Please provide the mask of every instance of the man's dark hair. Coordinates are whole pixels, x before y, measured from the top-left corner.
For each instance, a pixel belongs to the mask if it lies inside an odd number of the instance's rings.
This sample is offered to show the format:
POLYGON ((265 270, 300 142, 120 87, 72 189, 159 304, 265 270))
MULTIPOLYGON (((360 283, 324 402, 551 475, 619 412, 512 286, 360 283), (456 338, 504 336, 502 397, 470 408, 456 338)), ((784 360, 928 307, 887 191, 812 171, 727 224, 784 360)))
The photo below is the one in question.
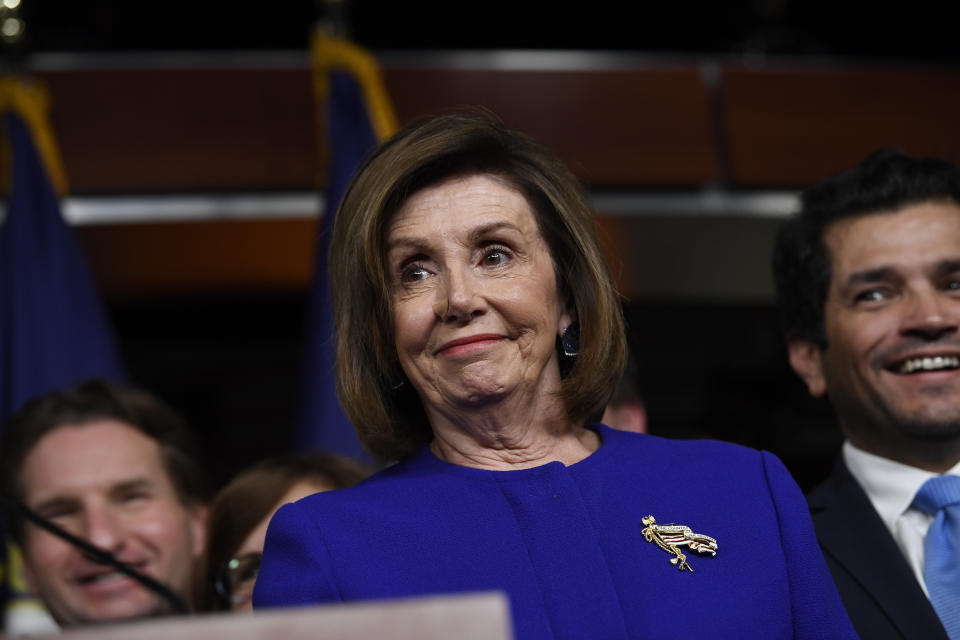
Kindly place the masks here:
POLYGON ((831 277, 830 253, 823 240, 828 226, 841 219, 900 210, 904 207, 930 201, 951 200, 960 206, 960 169, 940 159, 911 157, 896 149, 881 149, 870 154, 855 168, 831 177, 801 193, 801 210, 778 230, 773 255, 773 266, 777 303, 782 328, 787 338, 813 341, 822 349, 826 348, 824 321, 824 308, 831 277))
MULTIPOLYGON (((205 502, 208 497, 206 481, 199 459, 196 439, 182 418, 172 409, 145 391, 119 387, 103 380, 91 379, 65 390, 48 393, 29 400, 5 425, 0 443, 0 492, 21 501, 25 498, 20 475, 24 461, 36 444, 46 435, 65 426, 82 428, 86 423, 106 419, 123 422, 156 442, 160 449, 163 463, 181 502, 189 506, 205 502)), ((7 509, 5 514, 17 541, 23 543, 23 524, 15 511, 7 509)))

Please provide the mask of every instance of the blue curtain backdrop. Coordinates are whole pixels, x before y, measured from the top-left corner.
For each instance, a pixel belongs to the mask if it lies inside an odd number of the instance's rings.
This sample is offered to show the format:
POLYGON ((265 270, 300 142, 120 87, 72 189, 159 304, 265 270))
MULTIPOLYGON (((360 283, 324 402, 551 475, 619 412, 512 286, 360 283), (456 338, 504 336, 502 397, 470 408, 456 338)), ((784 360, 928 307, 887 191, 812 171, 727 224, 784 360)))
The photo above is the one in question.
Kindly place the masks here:
POLYGON ((329 239, 335 212, 348 183, 367 152, 377 145, 377 136, 372 126, 362 87, 356 76, 347 70, 335 69, 329 72, 327 102, 327 138, 330 144, 330 161, 325 213, 322 218, 317 246, 314 282, 309 316, 310 320, 307 345, 308 350, 298 446, 302 449, 318 449, 368 460, 352 426, 343 414, 336 396, 334 380, 335 351, 327 266, 329 239))
POLYGON ((8 111, 3 117, 13 156, 11 190, 7 205, 7 218, 0 232, 0 421, 4 421, 32 396, 70 385, 84 378, 97 376, 123 382, 125 377, 102 304, 98 297, 81 250, 61 214, 58 200, 32 140, 30 131, 22 119, 8 111))

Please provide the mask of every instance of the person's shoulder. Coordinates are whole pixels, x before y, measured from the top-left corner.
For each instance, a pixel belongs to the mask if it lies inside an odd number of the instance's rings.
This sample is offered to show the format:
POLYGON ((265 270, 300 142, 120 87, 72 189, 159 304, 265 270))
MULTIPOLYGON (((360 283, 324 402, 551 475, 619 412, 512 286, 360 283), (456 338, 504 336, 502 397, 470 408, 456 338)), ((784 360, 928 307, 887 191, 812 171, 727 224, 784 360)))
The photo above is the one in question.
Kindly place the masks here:
POLYGON ((648 477, 658 478, 663 482, 668 480, 694 484, 698 483, 713 484, 721 481, 727 486, 766 486, 772 483, 781 484, 789 475, 781 462, 771 453, 732 443, 714 440, 676 440, 645 434, 637 434, 609 429, 600 432, 605 444, 611 446, 612 452, 606 459, 608 472, 616 474, 629 474, 642 473, 648 477))
POLYGON ((386 531, 417 531, 443 521, 444 517, 462 505, 465 496, 478 487, 461 482, 456 474, 446 474, 434 463, 421 464, 414 458, 388 467, 354 486, 311 495, 281 509, 290 511, 284 518, 292 523, 291 527, 314 532, 322 536, 330 548, 354 545, 359 540, 367 540, 386 531))
POLYGON ((844 503, 855 502, 861 504, 869 504, 869 499, 861 486, 853 477, 843 460, 842 456, 838 456, 834 461, 830 473, 817 484, 807 491, 806 498, 811 508, 811 512, 815 514, 823 510, 830 504, 835 502, 844 503))
POLYGON ((305 497, 296 503, 299 509, 312 510, 363 509, 365 505, 392 504, 416 499, 428 487, 436 485, 435 479, 423 463, 422 454, 409 459, 394 463, 375 473, 351 487, 322 492, 305 497))
POLYGON ((722 460, 729 464, 736 464, 740 462, 760 462, 765 453, 756 449, 733 443, 708 439, 680 440, 651 435, 621 431, 599 424, 597 426, 604 443, 629 455, 641 455, 672 461, 679 459, 688 464, 703 461, 715 461, 722 460))

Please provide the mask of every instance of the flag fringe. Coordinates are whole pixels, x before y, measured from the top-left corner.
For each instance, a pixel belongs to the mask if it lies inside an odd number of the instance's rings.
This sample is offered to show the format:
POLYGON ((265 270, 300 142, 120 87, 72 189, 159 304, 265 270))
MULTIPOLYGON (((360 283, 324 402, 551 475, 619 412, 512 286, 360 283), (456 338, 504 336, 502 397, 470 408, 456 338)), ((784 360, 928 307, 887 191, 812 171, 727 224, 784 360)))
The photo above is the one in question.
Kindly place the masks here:
POLYGON ((313 34, 312 53, 314 73, 314 87, 318 104, 325 104, 329 89, 329 71, 336 69, 347 71, 355 77, 363 92, 371 123, 378 141, 383 142, 395 133, 398 127, 396 115, 384 85, 380 68, 373 56, 366 50, 345 39, 330 35, 319 29, 313 34))
MULTIPOLYGON (((5 77, 0 79, 0 112, 12 111, 21 117, 28 127, 34 140, 48 176, 58 196, 63 197, 68 193, 67 178, 61 155, 48 118, 50 102, 48 93, 42 85, 35 81, 26 82, 17 78, 5 77)), ((9 143, 5 150, 6 166, 9 166, 9 143)), ((9 191, 9 171, 1 179, 6 182, 9 191)))

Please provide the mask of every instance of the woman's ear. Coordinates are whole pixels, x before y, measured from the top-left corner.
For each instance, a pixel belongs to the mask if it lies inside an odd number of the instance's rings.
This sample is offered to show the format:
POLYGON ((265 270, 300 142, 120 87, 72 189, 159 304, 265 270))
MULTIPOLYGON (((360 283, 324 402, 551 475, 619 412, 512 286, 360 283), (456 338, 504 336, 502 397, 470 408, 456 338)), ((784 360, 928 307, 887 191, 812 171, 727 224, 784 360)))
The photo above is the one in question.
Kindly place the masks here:
POLYGON ((564 334, 573 323, 573 320, 568 312, 564 312, 561 316, 558 326, 558 336, 562 338, 564 334))
POLYGON ((561 319, 559 326, 559 337, 564 355, 569 357, 576 356, 579 350, 579 328, 577 323, 565 312, 561 319))
POLYGON ((564 334, 570 326, 576 323, 575 310, 572 300, 568 297, 564 302, 557 301, 557 311, 559 312, 558 325, 558 335, 561 339, 564 334))

